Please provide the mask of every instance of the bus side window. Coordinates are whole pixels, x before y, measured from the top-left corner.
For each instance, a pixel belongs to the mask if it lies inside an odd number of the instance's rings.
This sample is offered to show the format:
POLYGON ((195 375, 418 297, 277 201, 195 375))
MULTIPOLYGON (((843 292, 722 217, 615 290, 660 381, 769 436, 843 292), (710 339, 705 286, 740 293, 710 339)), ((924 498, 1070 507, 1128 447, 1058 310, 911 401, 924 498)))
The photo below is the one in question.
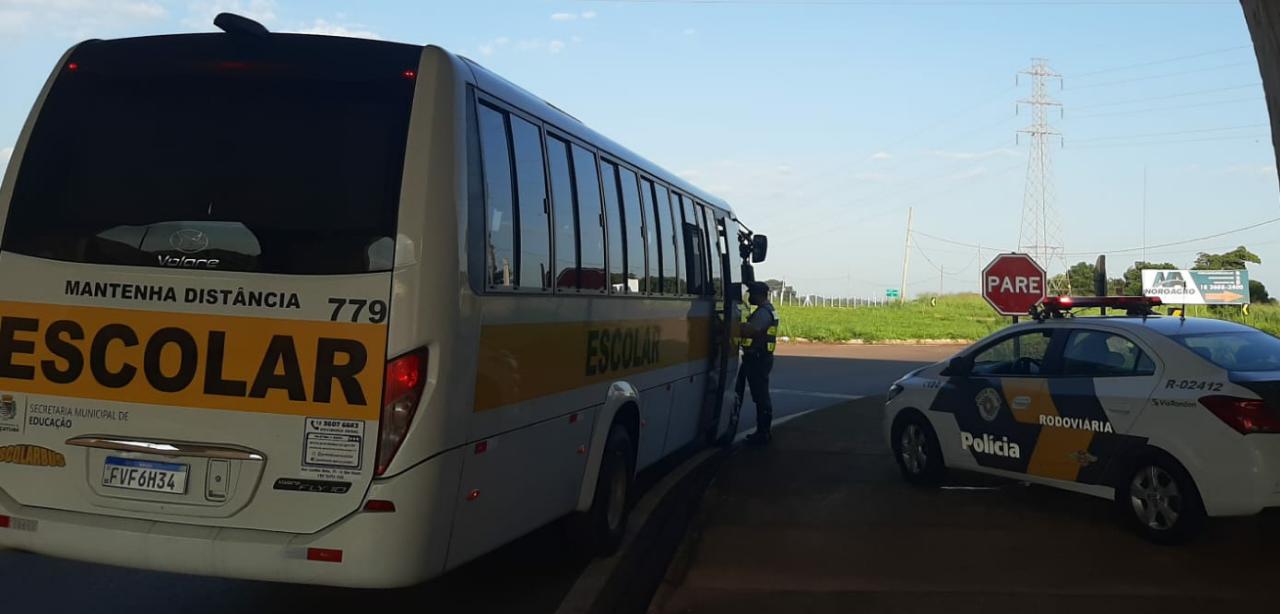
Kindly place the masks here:
POLYGON ((661 293, 668 295, 678 295, 677 254, 674 238, 675 232, 671 214, 671 207, 668 188, 664 185, 655 183, 655 206, 660 223, 658 237, 664 265, 664 273, 661 284, 661 293))
POLYGON ((578 279, 580 289, 604 292, 606 287, 604 226, 601 205, 601 195, 595 154, 575 144, 572 147, 576 202, 578 212, 579 246, 579 262, 578 279))
POLYGON ((540 128, 514 115, 510 115, 510 123, 517 183, 519 227, 518 258, 519 265, 517 282, 521 289, 551 290, 550 252, 550 219, 547 199, 545 169, 540 128))
POLYGON ((702 246, 703 260, 702 264, 703 270, 703 277, 702 294, 707 296, 715 294, 711 279, 713 267, 717 265, 711 241, 707 223, 707 217, 704 204, 698 203, 695 209, 695 217, 699 232, 699 236, 702 246))
POLYGON ((685 198, 677 192, 672 191, 671 195, 672 221, 671 230, 669 234, 675 251, 674 266, 676 281, 675 294, 684 295, 689 294, 687 268, 686 260, 687 256, 684 237, 683 208, 682 202, 685 198))
POLYGON ((554 136, 548 135, 546 141, 551 183, 554 234, 555 274, 554 285, 557 290, 576 289, 578 285, 577 221, 573 204, 573 185, 569 161, 569 143, 554 136))
POLYGON ((709 246, 710 264, 711 293, 718 298, 724 298, 723 260, 727 253, 723 237, 724 232, 722 227, 710 207, 703 205, 703 212, 706 222, 705 229, 715 237, 707 237, 714 247, 709 246))
POLYGON ((624 294, 629 290, 626 281, 626 259, 625 232, 622 219, 624 215, 618 177, 618 166, 608 161, 602 160, 600 165, 604 200, 608 252, 609 292, 615 294, 624 294))
POLYGON ((659 224, 654 203, 653 190, 654 186, 651 180, 644 178, 641 182, 641 198, 646 219, 643 227, 649 260, 648 273, 642 285, 642 292, 655 294, 661 292, 660 282, 662 275, 662 253, 658 248, 659 224))
POLYGON ((646 255, 643 231, 644 226, 642 208, 638 187, 638 177, 632 170, 622 167, 619 176, 625 213, 623 222, 626 235, 628 293, 638 293, 643 291, 646 274, 646 255))
POLYGON ((478 105, 481 151, 483 163, 485 202, 486 271, 485 281, 488 288, 511 289, 518 285, 517 269, 518 265, 514 230, 513 187, 511 163, 511 153, 509 145, 506 114, 485 104, 478 105))

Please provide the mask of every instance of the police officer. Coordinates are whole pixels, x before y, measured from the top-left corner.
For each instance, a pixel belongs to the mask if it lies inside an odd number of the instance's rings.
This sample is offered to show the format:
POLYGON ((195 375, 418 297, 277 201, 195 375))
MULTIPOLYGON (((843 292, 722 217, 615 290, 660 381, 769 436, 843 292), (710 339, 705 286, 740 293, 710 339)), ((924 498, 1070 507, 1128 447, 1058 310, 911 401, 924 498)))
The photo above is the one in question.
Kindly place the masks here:
POLYGON ((760 445, 768 443, 771 438, 772 404, 769 388, 769 377, 772 367, 779 319, 769 297, 770 289, 764 282, 752 282, 747 285, 749 302, 755 309, 741 328, 743 355, 743 369, 757 412, 757 430, 747 438, 749 444, 760 445))

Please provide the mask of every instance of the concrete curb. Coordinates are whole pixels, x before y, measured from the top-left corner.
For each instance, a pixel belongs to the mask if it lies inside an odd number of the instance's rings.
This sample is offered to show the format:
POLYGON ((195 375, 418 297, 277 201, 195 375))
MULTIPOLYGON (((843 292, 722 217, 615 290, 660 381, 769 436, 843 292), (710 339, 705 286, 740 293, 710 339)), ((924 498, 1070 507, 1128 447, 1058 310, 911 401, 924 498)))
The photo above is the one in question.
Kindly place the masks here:
POLYGON ((669 564, 683 541, 687 527, 702 500, 702 494, 729 450, 714 448, 701 451, 679 465, 650 489, 635 506, 630 517, 628 532, 618 553, 610 557, 593 561, 582 572, 557 609, 557 614, 635 614, 647 612, 650 600, 666 575, 669 564))
POLYGON ((818 341, 800 337, 779 337, 779 343, 794 344, 841 345, 866 345, 870 346, 881 345, 911 345, 934 346, 969 345, 977 340, 944 338, 936 339, 886 339, 876 340, 854 339, 818 341))

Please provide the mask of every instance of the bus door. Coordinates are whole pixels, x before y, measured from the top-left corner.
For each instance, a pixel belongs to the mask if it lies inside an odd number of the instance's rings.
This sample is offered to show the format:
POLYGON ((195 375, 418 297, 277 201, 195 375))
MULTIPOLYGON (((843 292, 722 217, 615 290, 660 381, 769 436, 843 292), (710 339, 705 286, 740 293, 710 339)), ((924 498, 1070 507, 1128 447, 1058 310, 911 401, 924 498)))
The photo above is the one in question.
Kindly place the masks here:
POLYGON ((728 241, 731 220, 723 213, 710 208, 703 208, 711 245, 708 251, 710 276, 709 283, 712 294, 713 308, 710 324, 709 366, 704 410, 705 428, 709 441, 714 442, 720 436, 720 427, 731 407, 726 407, 726 402, 732 404, 732 397, 726 399, 726 391, 731 384, 738 365, 737 347, 735 341, 739 304, 735 298, 739 293, 730 291, 736 282, 732 273, 732 255, 728 241))

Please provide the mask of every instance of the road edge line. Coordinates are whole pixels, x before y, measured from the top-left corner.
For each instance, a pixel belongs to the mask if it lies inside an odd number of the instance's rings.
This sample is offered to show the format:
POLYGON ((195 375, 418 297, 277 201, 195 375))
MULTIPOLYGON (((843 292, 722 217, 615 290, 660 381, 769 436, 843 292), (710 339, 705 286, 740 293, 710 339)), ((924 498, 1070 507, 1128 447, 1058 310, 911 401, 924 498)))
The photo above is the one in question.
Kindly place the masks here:
POLYGON ((556 614, 592 614, 610 612, 646 612, 651 599, 662 583, 672 558, 683 541, 687 528, 702 500, 701 495, 730 448, 707 448, 695 454, 665 476, 638 501, 630 516, 627 534, 619 551, 611 557, 594 559, 580 574, 556 610, 556 614), (641 597, 627 602, 627 597, 641 597))

